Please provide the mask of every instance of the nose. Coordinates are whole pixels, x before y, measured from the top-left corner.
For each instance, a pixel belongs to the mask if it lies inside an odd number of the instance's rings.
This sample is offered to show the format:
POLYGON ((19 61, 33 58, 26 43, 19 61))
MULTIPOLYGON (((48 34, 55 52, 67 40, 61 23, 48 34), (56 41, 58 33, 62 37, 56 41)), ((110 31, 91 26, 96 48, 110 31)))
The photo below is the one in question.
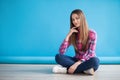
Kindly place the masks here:
POLYGON ((77 23, 77 20, 75 18, 74 23, 77 23))
POLYGON ((75 23, 77 23, 77 20, 75 18, 75 23))

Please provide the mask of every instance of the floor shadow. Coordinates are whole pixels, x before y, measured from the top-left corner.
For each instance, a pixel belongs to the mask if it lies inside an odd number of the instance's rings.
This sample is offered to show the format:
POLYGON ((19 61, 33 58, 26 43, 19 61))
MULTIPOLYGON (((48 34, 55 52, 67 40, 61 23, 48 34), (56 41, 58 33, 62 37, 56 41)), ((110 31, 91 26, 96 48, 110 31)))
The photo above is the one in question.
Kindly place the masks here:
POLYGON ((34 73, 47 74, 52 74, 52 70, 50 69, 40 69, 36 70, 19 70, 17 71, 24 72, 29 72, 34 73))

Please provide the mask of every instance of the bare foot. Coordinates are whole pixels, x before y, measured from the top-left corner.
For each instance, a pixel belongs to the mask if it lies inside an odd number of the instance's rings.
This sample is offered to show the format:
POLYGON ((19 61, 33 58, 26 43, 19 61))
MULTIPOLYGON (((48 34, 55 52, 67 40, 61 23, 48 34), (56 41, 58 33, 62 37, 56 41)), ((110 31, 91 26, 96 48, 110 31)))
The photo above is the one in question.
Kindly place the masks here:
POLYGON ((84 73, 91 75, 95 74, 94 73, 94 69, 92 68, 89 69, 84 71, 84 73))

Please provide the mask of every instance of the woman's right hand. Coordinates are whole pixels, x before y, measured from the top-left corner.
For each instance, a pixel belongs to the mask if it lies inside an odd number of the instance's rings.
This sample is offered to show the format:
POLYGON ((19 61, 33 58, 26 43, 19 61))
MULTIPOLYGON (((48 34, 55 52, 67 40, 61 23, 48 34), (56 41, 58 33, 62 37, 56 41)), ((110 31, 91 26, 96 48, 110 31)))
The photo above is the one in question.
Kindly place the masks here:
POLYGON ((74 27, 70 29, 69 34, 71 37, 72 33, 76 33, 79 32, 75 29, 79 27, 74 27))
POLYGON ((74 33, 75 33, 79 32, 75 29, 79 27, 74 27, 72 28, 71 28, 65 40, 68 41, 70 36, 74 33))

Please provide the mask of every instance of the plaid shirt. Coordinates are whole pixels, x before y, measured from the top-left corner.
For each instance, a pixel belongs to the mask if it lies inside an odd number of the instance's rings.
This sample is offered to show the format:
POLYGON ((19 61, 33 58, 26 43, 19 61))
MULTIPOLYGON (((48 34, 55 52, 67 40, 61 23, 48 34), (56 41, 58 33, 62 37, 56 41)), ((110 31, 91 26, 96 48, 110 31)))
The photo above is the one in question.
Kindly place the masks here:
MULTIPOLYGON (((77 59, 83 61, 83 62, 90 59, 91 57, 95 57, 96 56, 95 53, 95 49, 96 45, 97 35, 95 31, 93 30, 89 30, 89 36, 87 44, 88 45, 90 46, 86 46, 87 50, 85 51, 82 50, 82 43, 81 43, 77 41, 77 52, 75 56, 77 59)), ((70 45, 69 41, 66 41, 64 40, 59 49, 59 53, 62 54, 64 54, 65 53, 67 49, 70 45)), ((78 39, 78 38, 77 37, 77 39, 78 39)))

